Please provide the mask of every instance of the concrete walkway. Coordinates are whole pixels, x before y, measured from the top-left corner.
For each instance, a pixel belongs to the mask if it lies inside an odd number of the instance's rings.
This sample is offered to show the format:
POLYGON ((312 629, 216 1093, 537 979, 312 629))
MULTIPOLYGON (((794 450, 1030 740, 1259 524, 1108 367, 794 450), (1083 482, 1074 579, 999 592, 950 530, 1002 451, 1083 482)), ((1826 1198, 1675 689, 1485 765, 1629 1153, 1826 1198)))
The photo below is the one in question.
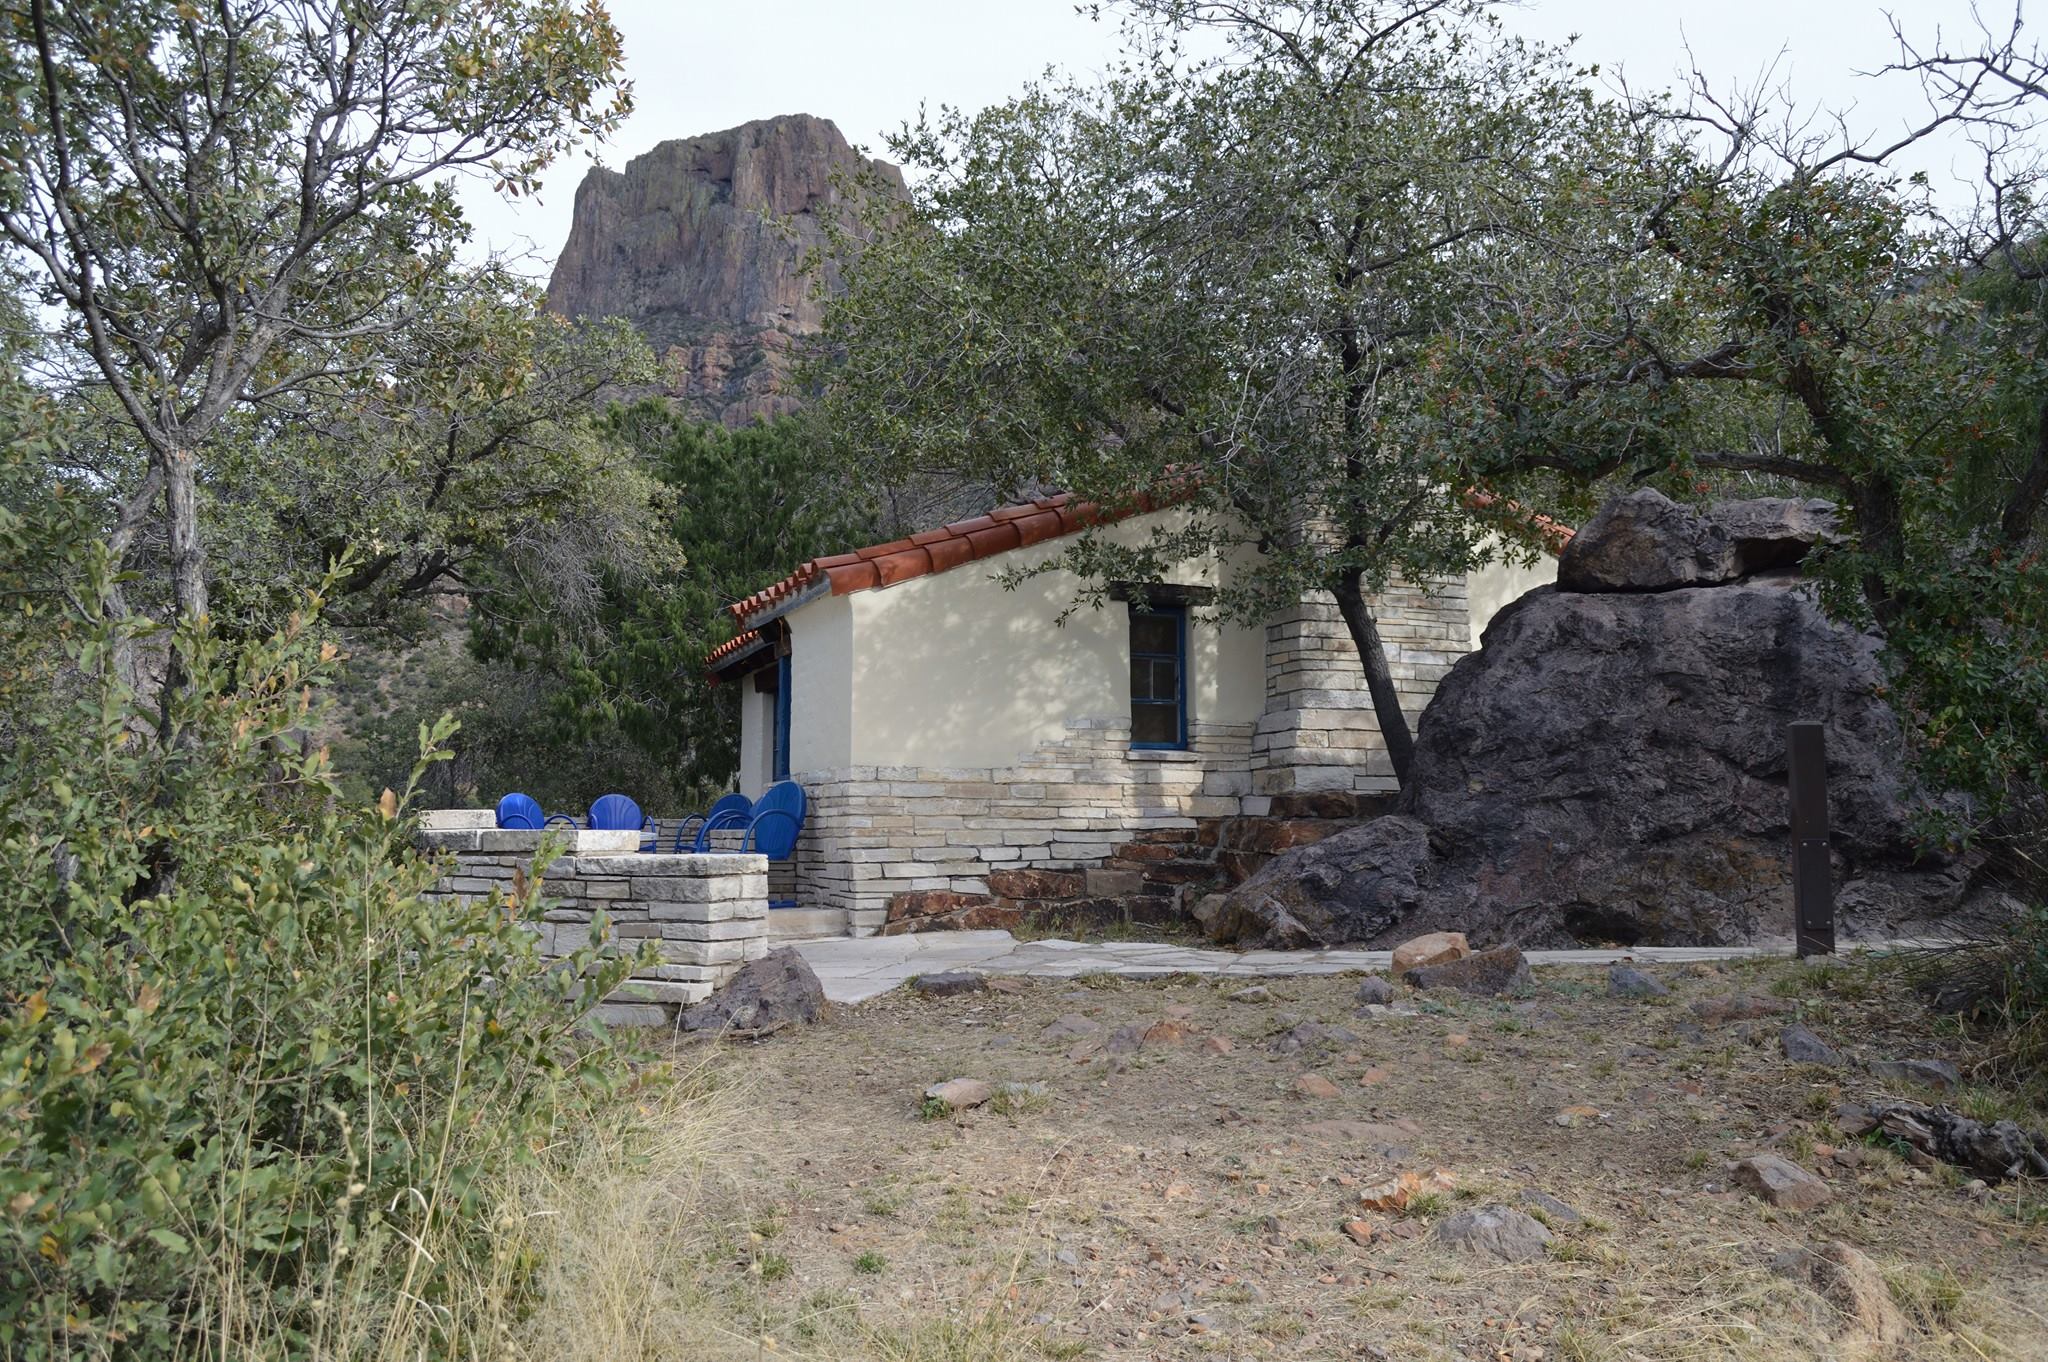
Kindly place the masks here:
MULTIPOLYGON (((886 937, 816 939, 789 943, 809 962, 833 1003, 857 1003, 891 991, 916 976, 952 970, 1059 979, 1091 974, 1152 977, 1181 973, 1245 979, 1389 970, 1392 952, 1381 950, 1220 951, 1164 943, 1071 941, 1057 939, 1019 942, 1005 930, 920 933, 886 937)), ((1792 955, 1791 943, 1780 946, 1712 948, 1654 947, 1612 950, 1533 950, 1524 953, 1531 964, 1682 963, 1792 955)))

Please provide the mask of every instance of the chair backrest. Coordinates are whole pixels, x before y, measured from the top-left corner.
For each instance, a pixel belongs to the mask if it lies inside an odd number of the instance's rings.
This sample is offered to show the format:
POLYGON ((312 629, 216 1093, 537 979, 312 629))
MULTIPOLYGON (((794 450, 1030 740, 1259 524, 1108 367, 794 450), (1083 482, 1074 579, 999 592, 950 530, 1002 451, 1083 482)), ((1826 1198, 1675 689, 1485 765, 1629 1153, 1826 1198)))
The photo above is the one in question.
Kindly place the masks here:
POLYGON ((522 793, 514 792, 506 795, 497 803, 495 814, 497 828, 505 829, 540 830, 543 826, 544 818, 540 805, 531 797, 522 793))
MULTIPOLYGON (((700 853, 711 849, 710 834, 718 830, 743 831, 753 811, 752 801, 742 794, 731 793, 717 799, 699 820, 690 849, 700 853)), ((683 828, 678 828, 675 849, 683 850, 683 828)))
POLYGON ((640 808, 634 800, 621 794, 604 794, 590 806, 587 827, 592 830, 641 830, 645 821, 640 808))
POLYGON ((807 807, 807 799, 801 787, 793 781, 783 781, 770 786, 753 805, 752 848, 774 860, 786 860, 793 855, 807 807), (783 816, 764 818, 769 813, 783 816))

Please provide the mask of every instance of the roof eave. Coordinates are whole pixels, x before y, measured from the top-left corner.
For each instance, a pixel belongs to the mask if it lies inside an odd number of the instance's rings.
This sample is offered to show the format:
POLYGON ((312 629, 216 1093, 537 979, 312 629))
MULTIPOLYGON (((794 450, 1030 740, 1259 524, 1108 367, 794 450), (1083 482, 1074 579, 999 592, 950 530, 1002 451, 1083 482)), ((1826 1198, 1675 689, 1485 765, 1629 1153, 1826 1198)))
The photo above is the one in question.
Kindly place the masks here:
POLYGON ((758 611, 742 617, 740 622, 744 629, 757 629, 769 622, 777 619, 821 596, 832 594, 832 584, 828 574, 820 573, 815 579, 793 594, 785 597, 758 611))

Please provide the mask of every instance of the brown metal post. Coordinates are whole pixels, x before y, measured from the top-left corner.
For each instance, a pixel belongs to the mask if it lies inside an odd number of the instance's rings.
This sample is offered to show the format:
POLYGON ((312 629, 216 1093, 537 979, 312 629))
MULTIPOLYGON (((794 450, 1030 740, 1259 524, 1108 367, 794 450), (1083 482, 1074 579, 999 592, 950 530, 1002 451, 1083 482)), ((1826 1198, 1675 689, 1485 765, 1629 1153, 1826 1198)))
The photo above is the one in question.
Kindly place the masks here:
POLYGON ((1835 923, 1830 852, 1824 726, 1819 722, 1804 721, 1788 724, 1789 774, 1796 947, 1799 957, 1835 952, 1835 923))

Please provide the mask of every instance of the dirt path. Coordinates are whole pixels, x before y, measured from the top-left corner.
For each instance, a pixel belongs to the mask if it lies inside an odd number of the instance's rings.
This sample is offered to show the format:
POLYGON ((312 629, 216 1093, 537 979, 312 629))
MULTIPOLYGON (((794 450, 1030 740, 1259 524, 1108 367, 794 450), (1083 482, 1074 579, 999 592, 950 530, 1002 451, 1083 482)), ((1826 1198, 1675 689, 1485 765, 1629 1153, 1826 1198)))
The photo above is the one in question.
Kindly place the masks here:
MULTIPOLYGON (((899 992, 728 1057, 749 1086, 745 1171, 721 1207, 713 1272, 736 1274, 760 1355, 939 1357, 1387 1358, 2048 1357, 2048 1188, 1988 1190, 1837 1131, 1836 1103, 1886 1090, 1852 1061, 1929 1056, 1970 1066, 1971 1051, 1864 966, 1817 969, 1766 961, 1660 970, 1668 998, 1610 997, 1604 969, 1544 969, 1521 1001, 1401 996, 1399 1011, 1359 1016, 1357 977, 1276 981, 1240 1001, 1241 982, 1005 981, 1001 990, 933 1000, 899 992), (1835 1240, 1868 1254, 1883 1283, 1861 1324, 1772 1267, 1781 1252, 1835 1240), (1432 1232, 1458 1212, 1496 1203, 1533 1211, 1553 1237, 1534 1261, 1507 1263, 1446 1249, 1432 1232), (1731 1183, 1730 1163, 1771 1151, 1823 1178, 1832 1197, 1816 1210, 1777 1208, 1731 1183), (929 1119, 919 1108, 925 1086, 953 1076, 1027 1085, 984 1107, 929 1119), (1362 1209, 1360 1194, 1391 1174, 1440 1170, 1449 1184, 1392 1213, 1362 1209), (1852 1062, 1837 1068, 1793 1064, 1780 1054, 1780 1029, 1796 1017, 1852 1062), (1780 1011, 1757 1020, 1703 1020, 1691 1005, 1742 994, 1780 1011)), ((1956 1099, 1989 1115, 1998 1094, 1968 1090, 1956 1099)))

